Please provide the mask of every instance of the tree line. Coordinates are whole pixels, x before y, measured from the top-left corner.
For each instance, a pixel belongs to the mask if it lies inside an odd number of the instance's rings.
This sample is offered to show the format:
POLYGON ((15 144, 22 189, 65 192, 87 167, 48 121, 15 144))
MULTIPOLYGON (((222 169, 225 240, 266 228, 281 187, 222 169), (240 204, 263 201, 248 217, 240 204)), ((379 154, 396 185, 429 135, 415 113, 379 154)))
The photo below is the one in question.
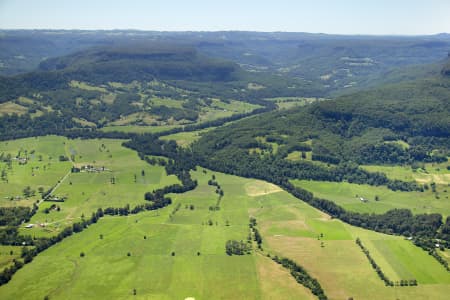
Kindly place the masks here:
POLYGON ((325 293, 319 282, 314 278, 302 267, 297 264, 292 260, 287 258, 280 258, 277 256, 275 256, 271 259, 285 268, 289 270, 291 274, 297 282, 301 284, 307 288, 310 289, 313 294, 318 297, 319 300, 327 300, 328 298, 325 293))
MULTIPOLYGON (((129 214, 136 214, 143 211, 147 211, 156 210, 170 205, 172 201, 170 197, 165 196, 169 193, 182 193, 194 189, 197 185, 197 181, 192 179, 189 172, 192 163, 176 164, 174 160, 169 162, 166 166, 166 170, 168 174, 175 174, 182 183, 168 186, 149 192, 145 193, 144 198, 148 203, 137 205, 132 209, 128 204, 118 208, 108 207, 104 209, 100 208, 95 212, 93 212, 91 217, 86 219, 83 216, 81 221, 74 223, 70 226, 63 229, 58 235, 48 238, 43 237, 39 238, 35 238, 19 235, 17 227, 22 220, 19 220, 21 215, 29 216, 31 212, 35 213, 37 209, 36 205, 33 210, 22 208, 11 210, 7 209, 1 210, 3 219, 8 226, 0 230, 0 243, 4 245, 25 245, 34 247, 23 247, 22 254, 23 263, 19 262, 15 262, 13 266, 7 268, 0 273, 0 285, 7 283, 12 278, 13 274, 25 264, 31 262, 36 255, 55 244, 60 242, 65 238, 75 233, 81 232, 93 224, 106 215, 114 215, 125 216, 129 214), (16 216, 12 215, 16 210, 21 213, 16 216)), ((143 152, 138 152, 140 157, 144 159, 147 151, 143 152)), ((161 147, 159 151, 164 151, 161 147)), ((180 153, 181 157, 185 157, 180 153)))
MULTIPOLYGON (((386 286, 394 286, 394 282, 389 279, 383 272, 379 266, 377 265, 375 261, 370 254, 369 250, 366 248, 364 246, 359 238, 358 237, 355 241, 356 243, 361 249, 368 259, 372 267, 376 272, 380 279, 384 282, 386 286)), ((416 279, 405 280, 403 279, 395 285, 400 286, 417 286, 418 284, 416 279)))
POLYGON ((301 188, 295 186, 287 180, 281 186, 298 198, 319 209, 325 212, 331 216, 352 225, 384 233, 389 234, 394 234, 408 236, 434 238, 440 236, 439 232, 443 224, 442 219, 442 215, 437 213, 429 214, 419 214, 413 215, 409 209, 392 209, 382 214, 350 212, 346 210, 332 201, 315 197, 312 193, 301 188))

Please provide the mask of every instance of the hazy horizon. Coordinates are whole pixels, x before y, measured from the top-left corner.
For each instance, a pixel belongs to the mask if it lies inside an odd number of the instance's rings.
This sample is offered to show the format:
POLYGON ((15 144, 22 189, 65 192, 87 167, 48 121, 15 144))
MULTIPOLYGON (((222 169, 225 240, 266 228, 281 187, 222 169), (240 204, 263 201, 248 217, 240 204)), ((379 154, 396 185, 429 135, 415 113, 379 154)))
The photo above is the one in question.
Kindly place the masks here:
POLYGON ((90 1, 85 0, 73 1, 63 1, 45 0, 39 1, 13 0, 0 0, 0 29, 97 30, 185 31, 205 32, 228 31, 289 32, 321 33, 343 35, 431 35, 450 32, 450 20, 447 16, 450 11, 450 1, 440 0, 421 1, 417 0, 404 0, 390 1, 386 0, 370 1, 343 0, 339 1, 324 0, 314 1, 297 1, 281 0, 276 2, 270 1, 244 1, 231 0, 226 3, 201 0, 188 2, 176 0, 134 1, 112 3, 104 0, 90 1))

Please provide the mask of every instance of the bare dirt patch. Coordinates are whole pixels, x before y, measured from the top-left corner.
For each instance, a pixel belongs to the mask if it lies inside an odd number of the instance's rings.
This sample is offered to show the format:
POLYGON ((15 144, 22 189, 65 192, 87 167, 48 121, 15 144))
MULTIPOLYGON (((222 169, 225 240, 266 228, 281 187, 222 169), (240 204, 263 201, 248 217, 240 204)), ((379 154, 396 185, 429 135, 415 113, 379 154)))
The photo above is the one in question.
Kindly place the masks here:
POLYGON ((282 191, 283 190, 279 187, 273 184, 257 180, 256 180, 246 183, 245 186, 245 190, 248 196, 255 197, 265 195, 282 191))
POLYGON ((434 182, 437 184, 444 184, 442 185, 449 184, 450 182, 450 174, 421 174, 419 178, 419 176, 415 176, 415 180, 420 183, 429 183, 434 182))

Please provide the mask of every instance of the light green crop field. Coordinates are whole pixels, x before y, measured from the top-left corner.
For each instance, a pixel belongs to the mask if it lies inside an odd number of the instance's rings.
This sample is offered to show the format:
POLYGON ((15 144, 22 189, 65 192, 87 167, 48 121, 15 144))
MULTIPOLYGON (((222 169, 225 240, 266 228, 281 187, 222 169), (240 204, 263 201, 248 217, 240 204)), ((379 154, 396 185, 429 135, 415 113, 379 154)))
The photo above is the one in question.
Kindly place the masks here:
POLYGON ((322 98, 316 98, 296 97, 276 97, 274 98, 266 98, 265 100, 271 101, 275 102, 280 110, 283 109, 287 109, 299 106, 304 106, 313 103, 317 101, 322 101, 326 99, 322 98))
POLYGON ((90 172, 70 173, 55 190, 53 195, 59 197, 68 197, 64 202, 47 202, 42 203, 39 210, 30 220, 30 224, 45 224, 45 226, 36 226, 32 228, 22 228, 21 233, 26 234, 31 234, 35 236, 49 236, 54 235, 71 223, 78 220, 83 215, 88 217, 99 208, 114 207, 123 207, 128 204, 132 207, 138 204, 144 203, 144 193, 158 188, 179 182, 175 175, 167 176, 164 167, 150 165, 140 159, 135 151, 126 148, 121 145, 123 141, 107 139, 93 140, 77 140, 66 140, 66 146, 68 153, 74 157, 74 164, 79 167, 91 165, 101 170, 97 172, 90 172), (45 208, 49 208, 53 204, 60 206, 60 211, 52 210, 46 215, 45 208), (110 181, 114 178, 114 184, 110 181))
MULTIPOLYGON (((292 278, 288 272, 267 258, 257 253, 241 256, 229 256, 225 254, 225 242, 230 239, 245 240, 249 232, 248 224, 249 214, 248 209, 254 200, 248 194, 258 194, 257 186, 266 186, 256 181, 215 173, 218 181, 225 193, 220 203, 220 211, 211 211, 209 207, 217 204, 218 197, 213 186, 207 186, 207 180, 211 178, 212 172, 199 169, 192 174, 200 183, 195 190, 179 195, 171 195, 175 203, 163 209, 125 217, 105 217, 81 233, 75 234, 37 256, 34 261, 18 271, 7 285, 0 287, 1 299, 42 299, 47 295, 52 299, 186 299, 190 297, 197 299, 281 299, 314 299, 311 293, 292 278), (172 213, 179 204, 178 212, 172 213), (80 257, 81 252, 85 253, 85 257, 80 257), (136 296, 132 295, 136 288, 136 296)), ((269 186, 262 191, 269 193, 280 191, 269 186)))
POLYGON ((286 158, 286 159, 294 161, 308 160, 311 161, 312 159, 312 151, 305 151, 306 158, 303 159, 301 155, 302 155, 302 152, 300 151, 294 151, 290 152, 286 158))
POLYGON ((213 99, 211 106, 202 108, 199 117, 199 123, 210 121, 221 118, 228 117, 235 114, 241 113, 245 113, 250 112, 257 108, 261 107, 261 106, 239 101, 232 100, 228 103, 221 101, 218 99, 213 99))
POLYGON ((163 136, 159 139, 166 140, 175 140, 179 146, 186 147, 190 145, 196 141, 201 138, 202 134, 211 130, 215 128, 216 127, 210 127, 208 128, 196 131, 185 132, 181 132, 165 136, 163 136))
POLYGON ((151 102, 152 106, 161 106, 163 105, 169 107, 176 108, 180 108, 181 110, 183 102, 185 102, 184 100, 180 100, 168 98, 164 98, 152 97, 149 101, 151 102))
POLYGON ((279 192, 274 194, 257 196, 249 209, 250 213, 257 219, 264 240, 263 247, 269 253, 290 258, 306 268, 311 275, 318 279, 330 299, 348 299, 352 297, 356 299, 446 299, 450 289, 450 274, 436 261, 424 251, 400 237, 385 235, 351 226, 330 217, 314 209, 284 192, 279 192), (420 285, 416 287, 386 287, 370 265, 369 261, 354 241, 358 236, 388 277, 395 282, 402 279, 417 279, 420 285))
POLYGON ((84 90, 93 91, 97 91, 101 92, 106 93, 107 91, 105 87, 95 86, 89 84, 85 82, 81 82, 73 80, 70 82, 70 86, 76 88, 84 90))
POLYGON ((299 180, 293 180, 292 183, 309 191, 313 192, 316 197, 327 199, 333 201, 348 210, 357 212, 382 213, 395 208, 409 208, 414 214, 423 213, 441 213, 444 217, 450 215, 449 187, 437 185, 436 189, 439 199, 437 199, 435 194, 430 189, 423 192, 409 192, 393 191, 383 186, 378 187, 362 184, 354 184, 343 182, 338 183, 334 182, 299 180), (375 201, 375 196, 379 196, 379 201, 375 201), (361 201, 361 197, 368 201, 365 202, 361 201))
POLYGON ((386 174, 389 178, 393 179, 397 179, 407 181, 416 181, 420 183, 425 183, 429 184, 433 182, 439 185, 446 185, 450 184, 450 172, 447 168, 450 164, 450 162, 446 162, 438 164, 436 163, 430 163, 424 164, 425 169, 418 169, 415 171, 412 170, 410 166, 377 166, 375 165, 361 166, 365 169, 372 172, 381 172, 386 174))

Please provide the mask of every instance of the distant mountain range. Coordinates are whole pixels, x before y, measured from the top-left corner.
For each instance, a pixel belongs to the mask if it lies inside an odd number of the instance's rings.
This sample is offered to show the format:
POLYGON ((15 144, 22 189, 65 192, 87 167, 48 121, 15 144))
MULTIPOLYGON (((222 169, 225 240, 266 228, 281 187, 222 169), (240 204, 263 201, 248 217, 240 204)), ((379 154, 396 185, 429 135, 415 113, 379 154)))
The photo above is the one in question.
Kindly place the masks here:
POLYGON ((114 31, 16 30, 1 30, 0 35, 0 74, 9 75, 35 70, 46 59, 71 54, 94 47, 114 47, 118 45, 150 43, 175 45, 181 48, 192 48, 209 57, 224 59, 238 64, 247 71, 267 73, 314 82, 321 85, 324 90, 333 91, 340 89, 364 88, 375 75, 380 76, 396 68, 401 67, 435 62, 445 57, 450 49, 450 34, 443 34, 428 36, 357 36, 275 32, 271 33, 255 32, 159 32, 126 30, 114 31))

